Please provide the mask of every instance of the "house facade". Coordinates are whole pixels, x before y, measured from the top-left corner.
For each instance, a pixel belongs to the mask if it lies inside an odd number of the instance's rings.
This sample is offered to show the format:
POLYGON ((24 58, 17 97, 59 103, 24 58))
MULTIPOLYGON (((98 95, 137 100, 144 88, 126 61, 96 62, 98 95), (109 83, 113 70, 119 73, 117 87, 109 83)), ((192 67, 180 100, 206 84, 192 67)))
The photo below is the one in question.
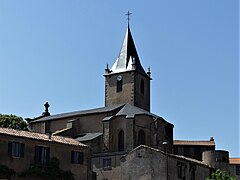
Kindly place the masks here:
POLYGON ((90 176, 92 176, 89 164, 90 162, 89 147, 73 139, 65 137, 50 135, 36 133, 32 132, 16 130, 4 128, 0 128, 0 165, 4 165, 13 170, 14 170, 15 174, 11 179, 34 179, 39 177, 37 176, 26 176, 21 178, 20 176, 27 172, 30 168, 36 167, 43 170, 49 168, 51 164, 51 160, 54 158, 59 161, 59 168, 63 171, 69 172, 73 173, 73 177, 76 179, 91 179, 90 176))
POLYGON ((147 146, 141 145, 121 158, 122 175, 121 179, 129 180, 134 179, 157 180, 161 177, 161 179, 178 180, 176 179, 189 180, 203 180, 213 172, 214 168, 200 161, 182 156, 166 153, 158 149, 152 148, 147 146))

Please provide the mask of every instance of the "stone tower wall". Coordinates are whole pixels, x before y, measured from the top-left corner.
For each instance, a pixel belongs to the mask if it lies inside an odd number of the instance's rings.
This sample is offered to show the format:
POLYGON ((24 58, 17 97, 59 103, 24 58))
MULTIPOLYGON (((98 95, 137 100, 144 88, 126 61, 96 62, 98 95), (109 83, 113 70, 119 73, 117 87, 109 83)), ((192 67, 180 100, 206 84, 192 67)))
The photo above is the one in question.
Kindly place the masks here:
POLYGON ((105 76, 105 106, 107 106, 117 104, 123 104, 127 103, 133 105, 134 105, 134 85, 133 87, 134 81, 134 76, 133 72, 126 72, 122 73, 118 73, 110 75, 105 76), (116 87, 117 89, 117 78, 120 74, 122 77, 122 90, 121 92, 117 92, 116 87))
POLYGON ((215 168, 216 169, 218 169, 229 172, 229 153, 228 151, 218 150, 210 150, 212 151, 207 151, 203 152, 203 162, 215 168))
POLYGON ((136 71, 126 71, 126 72, 111 74, 105 75, 105 106, 107 106, 117 104, 130 104, 141 108, 145 110, 150 111, 150 78, 146 77, 142 75, 136 71), (117 78, 120 74, 122 77, 122 91, 118 92, 117 91, 117 78), (141 81, 145 82, 144 83, 144 93, 141 92, 141 81))

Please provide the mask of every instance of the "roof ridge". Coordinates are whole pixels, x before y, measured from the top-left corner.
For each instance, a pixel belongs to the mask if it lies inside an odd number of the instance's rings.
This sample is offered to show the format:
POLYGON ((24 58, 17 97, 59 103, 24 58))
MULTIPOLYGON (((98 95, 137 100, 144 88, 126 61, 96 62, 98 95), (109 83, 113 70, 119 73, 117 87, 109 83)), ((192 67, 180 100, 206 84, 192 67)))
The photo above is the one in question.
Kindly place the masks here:
POLYGON ((46 141, 51 141, 63 144, 69 144, 73 145, 88 146, 86 145, 81 143, 71 138, 67 137, 65 137, 57 135, 51 135, 51 137, 48 136, 50 135, 35 132, 29 131, 18 130, 9 128, 6 128, 0 127, 0 134, 14 136, 19 137, 32 139, 46 141))
POLYGON ((118 108, 120 108, 125 105, 123 104, 116 104, 114 105, 101 107, 89 109, 82 110, 69 112, 66 112, 52 115, 43 117, 43 118, 38 119, 34 119, 29 123, 32 123, 42 121, 57 119, 63 118, 67 116, 68 117, 72 117, 80 115, 84 113, 84 114, 89 113, 89 114, 98 113, 101 111, 112 111, 118 108))

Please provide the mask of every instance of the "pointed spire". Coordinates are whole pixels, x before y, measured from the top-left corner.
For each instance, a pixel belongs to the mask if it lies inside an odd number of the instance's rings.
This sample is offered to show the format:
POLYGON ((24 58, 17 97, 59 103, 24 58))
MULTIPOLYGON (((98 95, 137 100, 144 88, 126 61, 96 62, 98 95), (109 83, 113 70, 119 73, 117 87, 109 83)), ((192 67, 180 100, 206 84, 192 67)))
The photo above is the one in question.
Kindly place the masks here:
MULTIPOLYGON (((147 75, 142 66, 140 62, 136 48, 134 42, 130 29, 129 22, 128 25, 124 39, 119 55, 117 59, 111 69, 111 73, 115 73, 122 72, 130 70, 136 70, 145 75, 147 75)), ((130 15, 129 12, 128 15, 130 15)))

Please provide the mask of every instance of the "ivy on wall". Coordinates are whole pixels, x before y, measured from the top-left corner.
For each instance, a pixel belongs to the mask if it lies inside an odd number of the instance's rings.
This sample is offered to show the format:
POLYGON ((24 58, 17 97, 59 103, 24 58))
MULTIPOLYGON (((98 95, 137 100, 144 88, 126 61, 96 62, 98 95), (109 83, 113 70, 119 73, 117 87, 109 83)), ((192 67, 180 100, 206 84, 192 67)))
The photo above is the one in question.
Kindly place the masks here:
POLYGON ((70 171, 64 171, 60 169, 59 164, 59 160, 56 158, 52 158, 50 161, 50 162, 49 166, 45 167, 35 166, 37 165, 32 166, 26 171, 20 174, 20 177, 25 177, 30 176, 40 177, 47 180, 74 180, 74 176, 72 172, 70 171))
POLYGON ((0 179, 9 179, 10 177, 15 175, 15 171, 12 169, 11 169, 4 165, 0 165, 0 179))

